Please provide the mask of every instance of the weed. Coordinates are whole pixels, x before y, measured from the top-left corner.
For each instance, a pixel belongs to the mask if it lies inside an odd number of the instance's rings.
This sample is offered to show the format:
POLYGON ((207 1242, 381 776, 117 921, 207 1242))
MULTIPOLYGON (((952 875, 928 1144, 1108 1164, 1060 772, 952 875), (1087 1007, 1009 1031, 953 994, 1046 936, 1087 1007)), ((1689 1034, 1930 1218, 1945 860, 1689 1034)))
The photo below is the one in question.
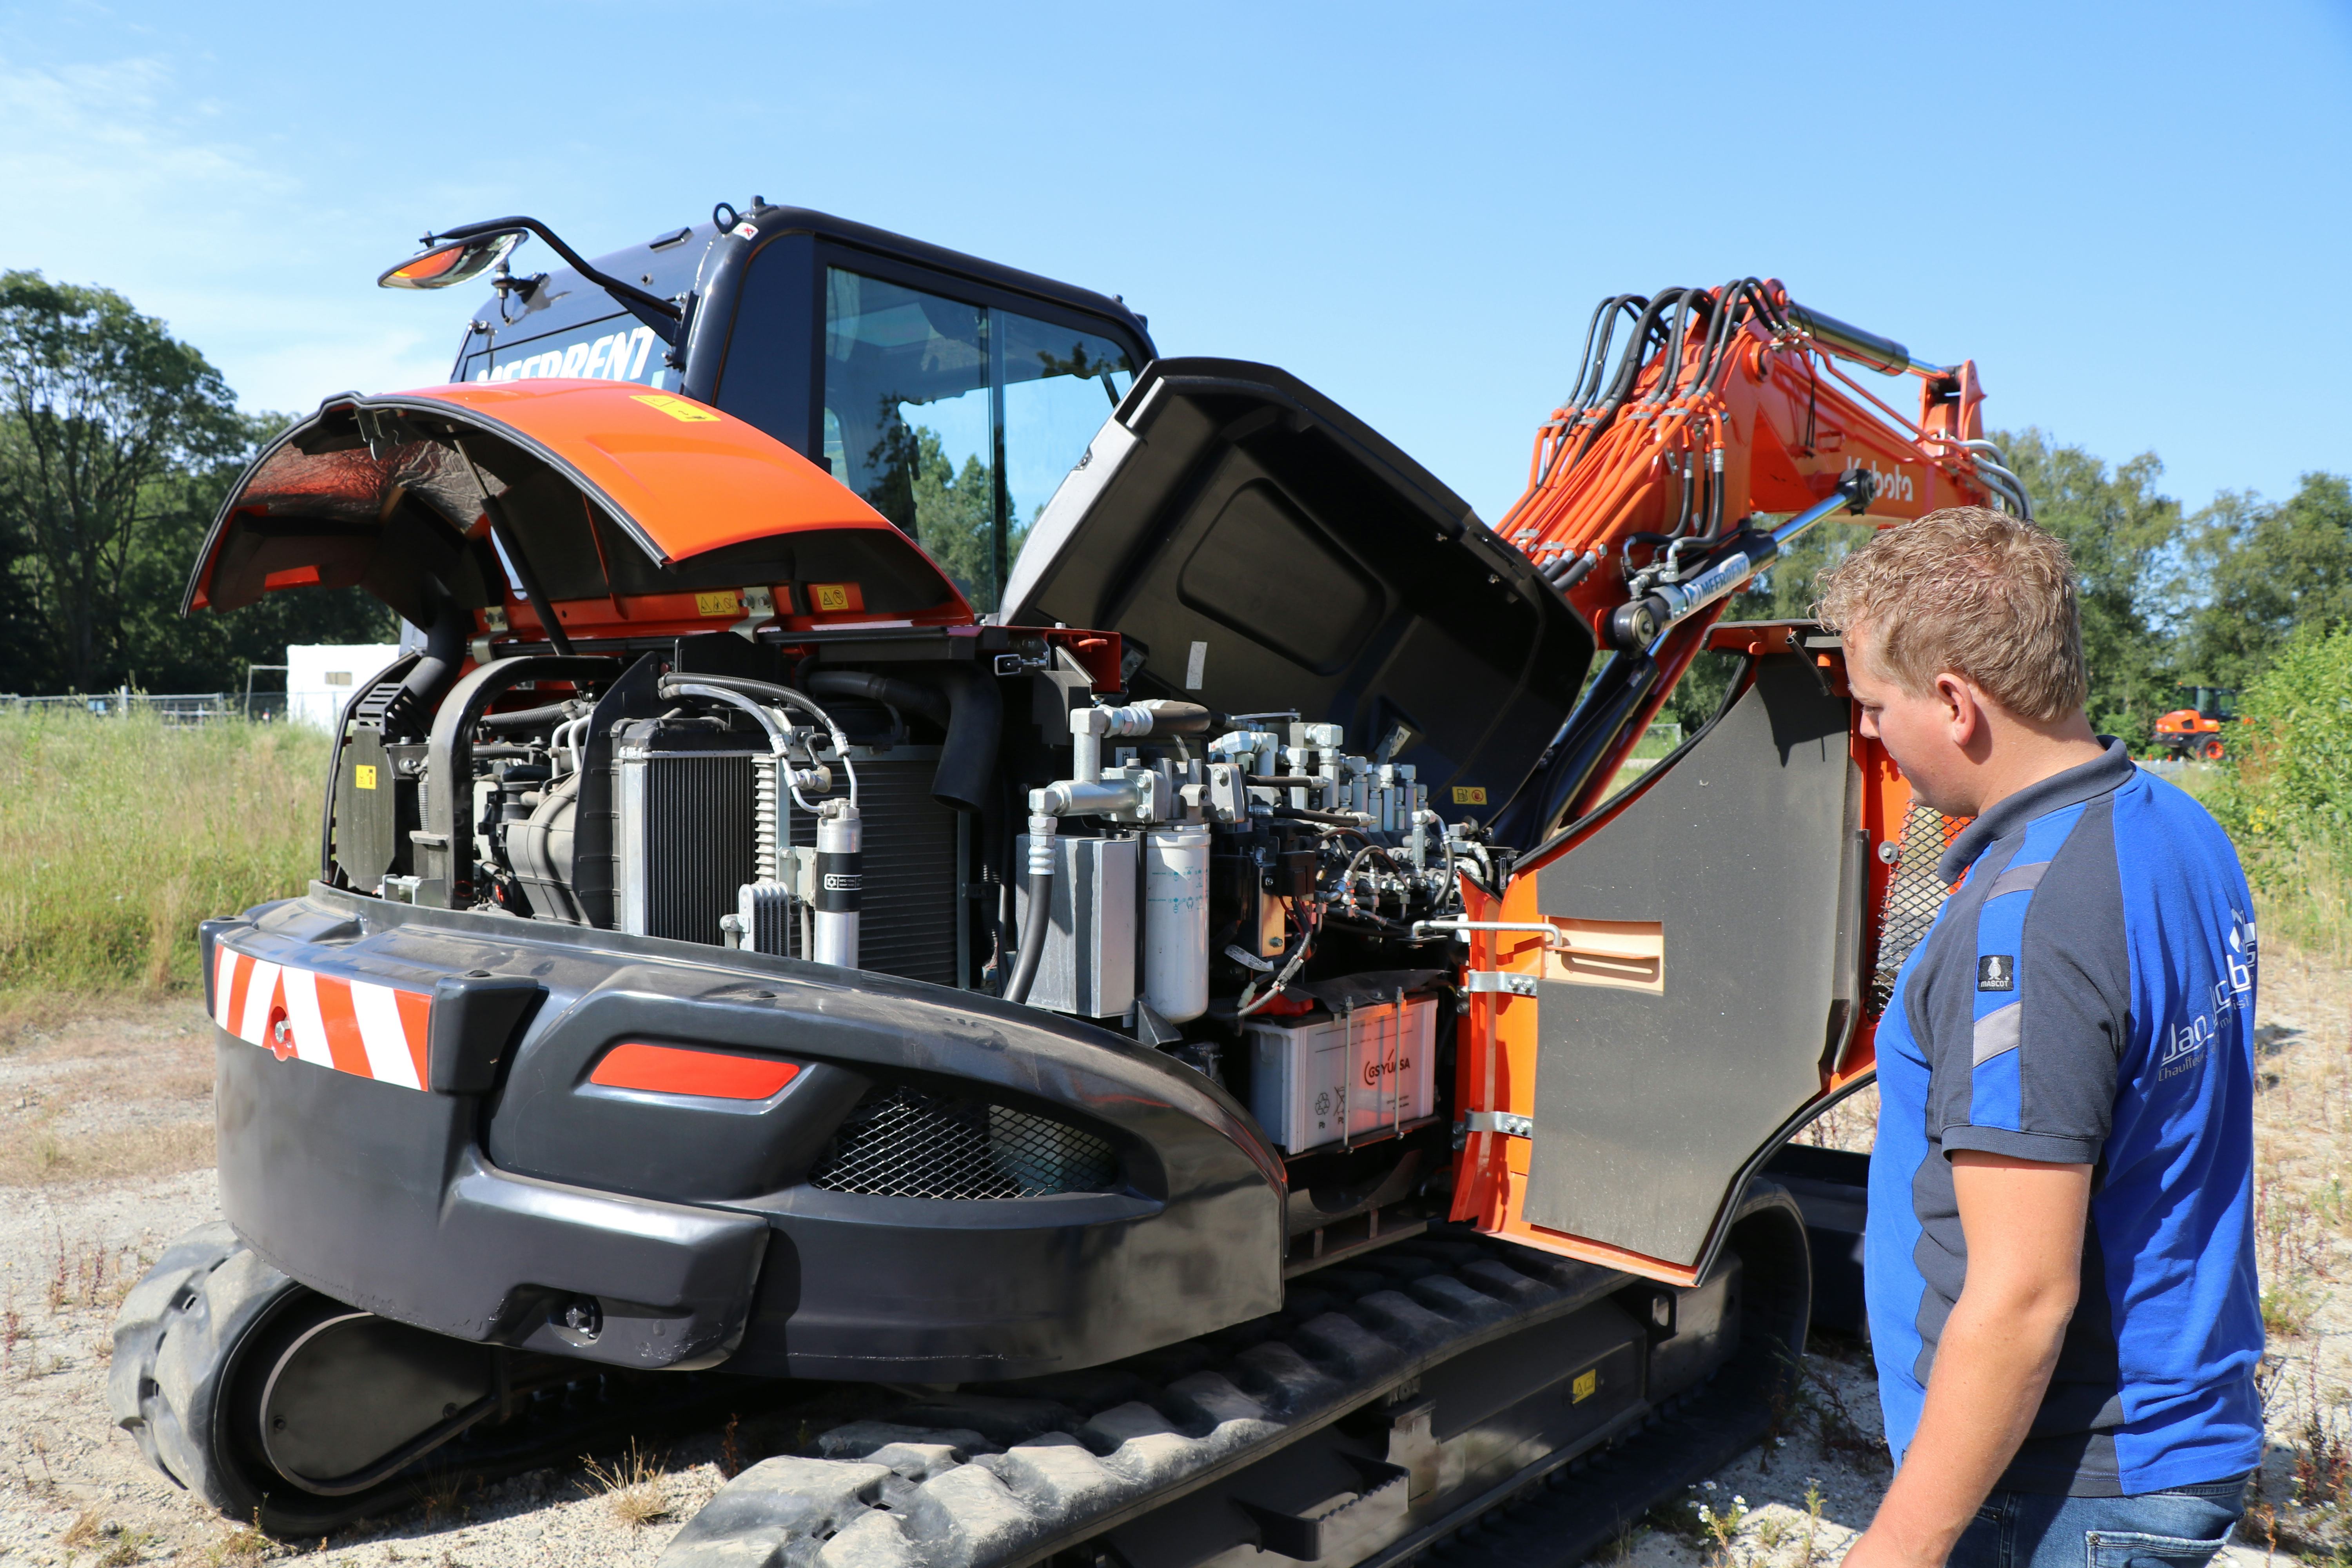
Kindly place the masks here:
MULTIPOLYGON (((1698 1485, 1688 1489, 1693 1496, 1681 1504, 1662 1501, 1654 1506, 1642 1521, 1660 1533, 1696 1548, 1703 1547, 1712 1539, 1701 1517, 1705 1505, 1697 1500, 1698 1485)), ((1706 1486, 1712 1489, 1716 1483, 1708 1482, 1706 1486)))
POLYGON ((1855 1419, 1834 1385, 1822 1371, 1809 1363, 1799 1363, 1805 1378, 1800 1398, 1814 1411, 1818 1438, 1824 1452, 1845 1458, 1868 1471, 1885 1468, 1890 1462, 1884 1444, 1871 1437, 1855 1419))
POLYGON ((2282 1338, 2299 1338, 2308 1332, 2322 1299, 2301 1280, 2287 1279, 2263 1291, 2261 1300, 2262 1317, 2266 1333, 2282 1338))
POLYGON ((1786 1536, 1789 1527, 1787 1521, 1777 1515, 1761 1518, 1757 1524, 1757 1539, 1767 1552, 1776 1551, 1786 1536))
POLYGON ((94 1544, 103 1534, 101 1517, 97 1510, 85 1510, 58 1538, 58 1545, 75 1551, 94 1544))
POLYGON ((95 1560, 98 1568, 126 1568, 142 1561, 144 1548, 160 1539, 155 1533, 125 1529, 116 1535, 111 1545, 95 1560))
POLYGON ((468 1484, 468 1478, 464 1472, 452 1469, 432 1472, 420 1485, 418 1494, 425 1523, 429 1526, 460 1515, 462 1496, 468 1484))
POLYGON ((740 1434, 740 1415, 730 1414, 721 1436, 718 1466, 723 1479, 731 1479, 747 1468, 749 1462, 740 1434))
POLYGON ((237 1528, 213 1543, 206 1552, 204 1560, 208 1568, 249 1568, 263 1562, 270 1552, 273 1542, 259 1530, 257 1507, 250 1524, 237 1528))
MULTIPOLYGON (((1730 1548, 1749 1512, 1744 1496, 1734 1495, 1727 1504, 1717 1507, 1702 1500, 1693 1502, 1692 1507, 1702 1527, 1715 1544, 1714 1563, 1723 1568, 1730 1563, 1730 1548)), ((1708 1491, 1716 1490, 1716 1484, 1710 1481, 1703 1484, 1708 1491)))
POLYGON ((590 1496, 603 1495, 611 1516, 622 1525, 634 1528, 646 1526, 667 1516, 672 1509, 660 1457, 646 1455, 632 1437, 627 1451, 608 1467, 589 1457, 582 1458, 590 1480, 580 1485, 590 1496))
POLYGON ((1798 1568, 1812 1568, 1816 1559, 1818 1535, 1825 1500, 1818 1478, 1808 1477, 1804 1497, 1806 1510, 1806 1522, 1798 1568))

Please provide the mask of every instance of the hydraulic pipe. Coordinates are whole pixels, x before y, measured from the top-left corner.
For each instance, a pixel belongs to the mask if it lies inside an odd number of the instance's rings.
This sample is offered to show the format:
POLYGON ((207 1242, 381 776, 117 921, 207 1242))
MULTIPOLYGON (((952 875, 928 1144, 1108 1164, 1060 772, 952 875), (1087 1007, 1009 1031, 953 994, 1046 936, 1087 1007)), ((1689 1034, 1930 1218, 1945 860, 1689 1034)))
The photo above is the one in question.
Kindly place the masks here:
POLYGON ((1029 818, 1030 843, 1027 883, 1028 909, 1018 937, 1018 950, 1014 969, 1003 994, 1004 1001, 1024 1003, 1036 977, 1050 925, 1057 819, 1049 814, 1033 813, 1029 818))

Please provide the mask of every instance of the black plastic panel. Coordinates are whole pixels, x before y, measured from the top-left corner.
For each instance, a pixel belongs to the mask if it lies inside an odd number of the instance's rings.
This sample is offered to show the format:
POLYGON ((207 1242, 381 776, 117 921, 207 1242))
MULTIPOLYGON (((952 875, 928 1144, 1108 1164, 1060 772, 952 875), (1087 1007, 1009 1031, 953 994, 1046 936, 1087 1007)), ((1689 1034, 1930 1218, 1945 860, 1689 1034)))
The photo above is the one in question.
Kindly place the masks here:
POLYGON ((1840 921, 1851 782, 1847 701, 1829 695, 1802 659, 1784 656, 1761 662, 1753 688, 1673 769, 1582 846, 1535 874, 1544 915, 1663 925, 1663 994, 1548 979, 1539 983, 1539 1052, 1526 1217, 1532 1223, 1687 1267, 1698 1262, 1740 1170, 1821 1088, 1820 1066, 1836 1001, 1852 1002, 1857 977, 1839 973, 1840 921))

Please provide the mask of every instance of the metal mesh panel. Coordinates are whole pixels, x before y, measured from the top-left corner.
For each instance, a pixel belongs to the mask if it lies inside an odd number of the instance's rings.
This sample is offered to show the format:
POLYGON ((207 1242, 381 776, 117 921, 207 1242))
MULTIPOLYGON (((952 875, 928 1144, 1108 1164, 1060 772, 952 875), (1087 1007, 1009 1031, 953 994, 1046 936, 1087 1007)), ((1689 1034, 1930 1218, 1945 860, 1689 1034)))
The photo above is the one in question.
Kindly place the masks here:
POLYGON ((1870 1013, 1882 1014, 1890 999, 1895 976, 1905 960, 1927 933, 1949 890, 1937 871, 1937 860, 1967 819, 1949 817, 1916 803, 1907 807, 1899 841, 1900 858, 1887 885, 1879 924, 1879 945, 1871 990, 1870 1013))
POLYGON ((1111 1145, 1097 1136, 1041 1116, 985 1101, 950 1100, 901 1086, 862 1104, 846 1121, 810 1180, 817 1188, 844 1193, 953 1200, 1006 1199, 1117 1188, 1119 1170, 1111 1145))
MULTIPOLYGON (((960 911, 956 874, 957 814, 933 800, 929 792, 938 753, 932 748, 899 748, 897 756, 857 760, 862 825, 863 916, 859 936, 859 968, 950 986, 958 982, 957 921, 960 911)), ((815 819, 795 809, 790 816, 789 841, 795 846, 814 845, 815 819)), ((802 956, 797 923, 789 934, 792 955, 802 956)))

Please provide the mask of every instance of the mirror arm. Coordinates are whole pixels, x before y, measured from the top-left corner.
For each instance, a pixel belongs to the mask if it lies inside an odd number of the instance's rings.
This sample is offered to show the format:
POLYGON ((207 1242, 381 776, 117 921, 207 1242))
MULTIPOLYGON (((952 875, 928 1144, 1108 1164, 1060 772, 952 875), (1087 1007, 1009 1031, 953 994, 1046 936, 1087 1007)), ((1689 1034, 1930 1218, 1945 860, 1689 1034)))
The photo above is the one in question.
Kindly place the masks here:
POLYGON ((583 278, 601 287, 673 348, 677 345, 682 314, 677 305, 597 269, 540 221, 525 216, 514 216, 460 226, 425 237, 428 246, 521 229, 538 236, 583 278))

